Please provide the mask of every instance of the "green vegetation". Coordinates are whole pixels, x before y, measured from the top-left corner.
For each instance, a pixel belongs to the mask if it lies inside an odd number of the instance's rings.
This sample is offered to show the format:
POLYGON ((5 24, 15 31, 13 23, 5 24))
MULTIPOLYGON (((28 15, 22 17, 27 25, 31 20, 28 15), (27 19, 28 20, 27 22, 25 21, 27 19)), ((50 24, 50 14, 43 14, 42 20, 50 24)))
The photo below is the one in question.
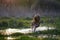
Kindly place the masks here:
MULTIPOLYGON (((15 40, 58 40, 60 39, 52 38, 40 38, 27 35, 23 35, 19 36, 14 36, 15 39, 16 38, 15 40)), ((0 37, 0 40, 8 40, 3 37, 0 37)), ((13 39, 8 39, 11 40, 13 39)), ((10 37, 11 37, 11 36, 10 35, 10 37)), ((12 37, 12 38, 13 38, 13 37, 12 37)))
POLYGON ((20 40, 41 40, 39 38, 33 37, 26 36, 22 36, 21 35, 20 40))
POLYGON ((41 20, 42 22, 43 20, 42 25, 51 27, 60 28, 60 17, 42 17, 41 20))
MULTIPOLYGON (((57 36, 57 35, 60 35, 60 17, 41 17, 41 20, 40 20, 41 23, 39 24, 43 26, 47 26, 47 27, 53 27, 57 29, 53 29, 53 30, 44 30, 44 31, 35 32, 36 33, 22 34, 22 33, 15 33, 10 35, 6 35, 4 36, 4 35, 0 35, 0 39, 4 39, 5 37, 9 37, 9 36, 16 37, 18 40, 59 40, 59 36, 58 39, 57 38, 53 38, 53 35, 56 35, 57 36), (38 38, 39 35, 46 35, 49 36, 49 38, 38 38), (48 35, 48 34, 50 34, 48 35), (50 35, 50 36, 49 35, 50 35)), ((6 29, 6 28, 29 28, 31 25, 32 18, 27 17, 27 18, 15 18, 15 17, 11 17, 10 19, 9 17, 0 17, 0 29, 6 29)))
POLYGON ((0 18, 0 27, 3 28, 26 28, 30 27, 31 21, 31 19, 27 18, 17 18, 11 17, 13 18, 9 18, 5 17, 7 18, 0 18))
MULTIPOLYGON (((1 19, 0 17, 0 27, 3 28, 28 28, 32 25, 31 24, 32 19, 28 17, 26 18, 16 18, 12 17, 10 18, 6 17, 2 17, 1 19)), ((41 17, 40 23, 41 22, 40 24, 43 26, 56 27, 54 28, 60 29, 60 17, 41 17)))

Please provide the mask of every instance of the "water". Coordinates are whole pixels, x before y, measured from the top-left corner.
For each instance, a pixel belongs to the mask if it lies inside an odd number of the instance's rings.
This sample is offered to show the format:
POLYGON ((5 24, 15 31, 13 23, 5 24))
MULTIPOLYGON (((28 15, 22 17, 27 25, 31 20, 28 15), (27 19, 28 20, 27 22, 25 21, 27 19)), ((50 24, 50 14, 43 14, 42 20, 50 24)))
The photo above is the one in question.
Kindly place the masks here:
MULTIPOLYGON (((9 29, 1 30, 0 31, 1 33, 5 35, 9 35, 15 33, 24 33, 22 34, 32 33, 32 29, 31 28, 21 29, 17 29, 7 28, 9 29)), ((49 27, 42 26, 44 27, 39 27, 35 30, 37 31, 41 31, 48 30, 48 28, 49 27)), ((54 29, 56 28, 50 27, 49 28, 50 29, 54 29)))
MULTIPOLYGON (((10 35, 14 33, 20 33, 25 34, 32 33, 32 29, 31 28, 21 29, 17 29, 7 28, 9 29, 1 30, 0 29, 0 33, 3 35, 10 35)), ((49 27, 44 26, 43 27, 39 27, 35 30, 37 31, 41 31, 48 30, 48 28, 49 27)), ((9 40, 11 39, 12 40, 18 39, 17 38, 10 36, 6 37, 4 37, 4 39, 9 40)), ((47 35, 40 35, 37 37, 41 37, 39 38, 43 37, 44 38, 49 36, 47 35)), ((56 28, 50 27, 49 28, 50 29, 54 29, 56 28)))
POLYGON ((6 40, 15 40, 17 38, 9 37, 5 37, 6 40))

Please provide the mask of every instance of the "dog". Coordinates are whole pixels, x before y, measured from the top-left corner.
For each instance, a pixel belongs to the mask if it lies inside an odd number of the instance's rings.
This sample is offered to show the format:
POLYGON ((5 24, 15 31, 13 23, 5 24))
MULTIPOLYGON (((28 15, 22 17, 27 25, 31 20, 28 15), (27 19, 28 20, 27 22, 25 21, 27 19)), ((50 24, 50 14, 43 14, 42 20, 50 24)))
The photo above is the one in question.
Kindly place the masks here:
POLYGON ((40 23, 40 16, 39 15, 35 15, 33 18, 32 23, 32 31, 35 32, 37 27, 39 27, 40 23))

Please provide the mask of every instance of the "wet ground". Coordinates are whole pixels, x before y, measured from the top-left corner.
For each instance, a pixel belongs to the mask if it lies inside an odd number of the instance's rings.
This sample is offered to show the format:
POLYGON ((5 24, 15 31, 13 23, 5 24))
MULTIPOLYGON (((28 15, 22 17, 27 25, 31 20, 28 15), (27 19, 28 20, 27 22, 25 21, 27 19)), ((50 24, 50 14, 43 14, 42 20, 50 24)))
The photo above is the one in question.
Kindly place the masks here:
MULTIPOLYGON (((9 35, 15 33, 24 33, 22 34, 32 33, 32 29, 30 28, 21 29, 17 29, 7 28, 9 29, 1 30, 0 29, 0 33, 4 34, 5 35, 9 35)), ((48 30, 48 27, 42 26, 44 27, 39 27, 35 30, 37 31, 41 31, 48 30)), ((55 29, 53 27, 49 27, 49 29, 55 29)))
MULTIPOLYGON (((1 30, 0 29, 0 34, 4 35, 8 35, 4 37, 4 40, 6 39, 7 40, 12 40, 19 39, 19 38, 21 35, 17 34, 20 36, 15 35, 17 36, 10 36, 11 34, 18 33, 26 35, 26 34, 33 33, 31 28, 20 29, 16 29, 8 28, 9 29, 1 30), (18 37, 18 38, 17 38, 17 37, 18 37)), ((57 35, 50 35, 46 34, 48 35, 44 34, 46 35, 41 34, 36 37, 41 38, 48 38, 48 36, 54 38, 59 38, 60 36, 59 35, 55 36, 57 35)), ((48 30, 48 27, 42 26, 44 27, 38 27, 36 30, 36 32, 41 31, 48 30)), ((29 35, 29 37, 33 37, 37 35, 34 34, 33 36, 31 35, 29 35)), ((50 31, 51 29, 55 29, 56 28, 50 27, 49 26, 50 31)), ((3 37, 3 36, 2 35, 2 37, 3 37)))

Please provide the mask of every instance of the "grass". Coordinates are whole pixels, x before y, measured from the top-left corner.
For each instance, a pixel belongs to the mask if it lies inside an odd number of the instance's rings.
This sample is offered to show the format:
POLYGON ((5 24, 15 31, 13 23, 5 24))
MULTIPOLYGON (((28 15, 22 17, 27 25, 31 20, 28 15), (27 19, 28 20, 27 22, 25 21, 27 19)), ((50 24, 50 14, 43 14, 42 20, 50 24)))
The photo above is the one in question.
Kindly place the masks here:
POLYGON ((2 28, 6 27, 4 28, 28 28, 30 26, 31 20, 28 18, 24 19, 26 18, 17 18, 11 17, 13 18, 0 18, 0 27, 2 28))
MULTIPOLYGON (((16 33, 9 35, 7 35, 3 36, 5 35, 0 35, 0 40, 6 40, 5 37, 7 38, 8 37, 17 38, 14 40, 59 40, 59 37, 58 39, 56 38, 51 37, 47 38, 39 37, 38 36, 42 34, 40 34, 41 32, 40 33, 36 32, 37 33, 25 34, 20 33, 16 33)), ((43 33, 43 35, 44 35, 44 34, 43 33)))
MULTIPOLYGON (((41 21, 40 19, 41 23, 39 23, 43 26, 47 26, 51 27, 49 26, 57 28, 54 30, 48 30, 50 31, 46 30, 48 31, 42 31, 34 33, 28 34, 24 35, 26 34, 16 33, 12 34, 7 36, 6 34, 6 37, 10 36, 14 37, 14 36, 19 40, 58 40, 59 38, 58 39, 52 38, 37 38, 37 36, 41 34, 46 35, 44 34, 48 35, 46 34, 54 35, 52 34, 59 35, 60 35, 60 17, 54 17, 53 19, 50 17, 41 17, 41 21), (30 37, 31 36, 33 37, 30 37)), ((4 29, 9 28, 30 28, 31 24, 30 26, 32 19, 30 18, 13 18, 15 17, 10 18, 2 17, 4 18, 0 18, 0 29, 2 29, 6 28, 4 29)), ((5 36, 4 35, 0 35, 0 39, 4 40, 5 36)))
MULTIPOLYGON (((12 18, 6 17, 1 17, 0 20, 0 27, 2 28, 6 27, 7 28, 11 27, 9 28, 28 28, 32 25, 31 24, 32 19, 28 17, 26 18, 20 18, 10 17, 12 18)), ((47 17, 41 17, 40 23, 41 22, 40 24, 43 26, 48 26, 53 27, 60 28, 60 17, 53 17, 55 18, 47 17)))
POLYGON ((25 36, 21 36, 20 40, 41 40, 39 38, 33 37, 25 36))

